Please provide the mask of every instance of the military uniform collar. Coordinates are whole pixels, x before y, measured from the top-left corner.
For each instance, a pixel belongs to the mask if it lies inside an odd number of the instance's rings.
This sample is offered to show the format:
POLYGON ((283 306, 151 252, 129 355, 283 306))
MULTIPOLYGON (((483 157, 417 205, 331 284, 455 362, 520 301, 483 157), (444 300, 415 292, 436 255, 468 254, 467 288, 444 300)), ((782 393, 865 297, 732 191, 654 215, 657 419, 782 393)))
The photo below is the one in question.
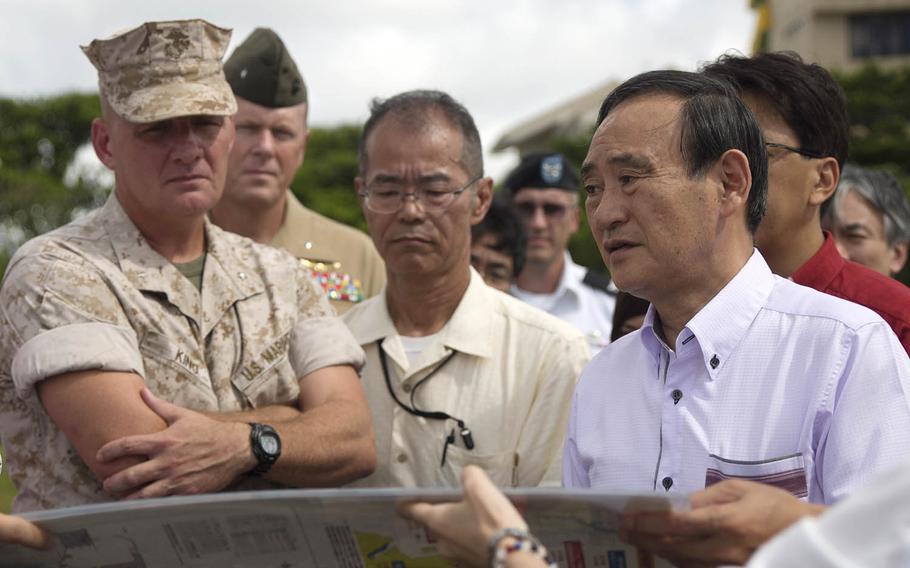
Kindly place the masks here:
POLYGON ((198 323, 205 335, 220 317, 224 310, 236 301, 264 291, 265 287, 258 273, 240 258, 232 247, 225 245, 224 232, 205 219, 206 247, 207 256, 203 275, 202 294, 166 259, 154 250, 123 209, 113 191, 101 211, 101 218, 122 272, 136 288, 145 292, 162 294, 185 315, 198 323))
MULTIPOLYGON (((282 248, 291 249, 291 240, 299 239, 300 234, 299 229, 309 227, 312 223, 312 212, 307 209, 297 198, 289 188, 286 192, 286 203, 284 217, 281 225, 269 244, 276 248, 282 248), (291 231, 291 226, 297 231, 291 231)), ((308 248, 312 248, 317 244, 310 242, 308 248)), ((313 255, 307 255, 307 259, 313 257, 313 255)), ((318 246, 317 249, 313 254, 318 254, 318 246)), ((307 231, 308 235, 312 231, 307 231)))

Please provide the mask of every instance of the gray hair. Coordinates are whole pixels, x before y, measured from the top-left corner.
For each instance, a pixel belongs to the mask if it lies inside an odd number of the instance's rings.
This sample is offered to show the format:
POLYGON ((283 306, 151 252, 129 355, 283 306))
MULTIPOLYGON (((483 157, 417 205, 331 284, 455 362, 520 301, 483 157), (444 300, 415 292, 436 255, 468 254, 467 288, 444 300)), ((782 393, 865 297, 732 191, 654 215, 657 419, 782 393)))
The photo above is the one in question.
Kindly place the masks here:
POLYGON ((844 197, 849 191, 854 190, 871 204, 883 217, 886 240, 889 246, 902 242, 910 241, 910 204, 906 193, 896 178, 887 171, 847 164, 844 169, 832 202, 832 214, 836 214, 844 197))
POLYGON ((374 98, 370 106, 371 113, 361 132, 358 155, 359 172, 362 177, 366 174, 368 163, 366 144, 368 137, 385 116, 392 117, 416 128, 426 127, 431 123, 433 111, 438 112, 462 133, 463 141, 461 164, 472 178, 483 175, 483 156, 479 132, 472 117, 465 107, 444 92, 433 90, 411 90, 383 100, 374 98))

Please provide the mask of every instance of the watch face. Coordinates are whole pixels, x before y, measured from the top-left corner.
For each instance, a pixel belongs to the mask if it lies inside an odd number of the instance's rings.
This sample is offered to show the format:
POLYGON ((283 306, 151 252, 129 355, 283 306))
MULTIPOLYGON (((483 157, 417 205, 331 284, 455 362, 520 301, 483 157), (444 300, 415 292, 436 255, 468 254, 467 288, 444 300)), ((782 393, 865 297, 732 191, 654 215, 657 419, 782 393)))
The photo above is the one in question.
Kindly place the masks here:
POLYGON ((279 443, 277 438, 273 435, 267 434, 261 435, 260 441, 262 449, 269 455, 276 455, 279 451, 279 443))

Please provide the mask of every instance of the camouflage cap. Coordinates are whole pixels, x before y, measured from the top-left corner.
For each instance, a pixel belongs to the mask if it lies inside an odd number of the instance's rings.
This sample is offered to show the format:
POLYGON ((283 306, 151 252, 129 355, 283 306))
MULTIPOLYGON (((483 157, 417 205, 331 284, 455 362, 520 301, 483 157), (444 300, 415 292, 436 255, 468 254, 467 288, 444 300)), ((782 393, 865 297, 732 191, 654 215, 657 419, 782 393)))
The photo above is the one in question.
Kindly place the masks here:
POLYGON ((307 102, 307 90, 302 77, 293 59, 281 39, 273 30, 266 28, 256 28, 234 51, 224 64, 225 75, 235 95, 259 105, 274 108, 293 106, 307 102))
POLYGON ((201 115, 233 115, 236 111, 236 101, 224 77, 221 60, 229 42, 231 31, 217 27, 201 19, 180 21, 150 22, 107 39, 93 41, 82 49, 98 71, 101 95, 118 115, 131 122, 146 123, 182 116, 201 115))

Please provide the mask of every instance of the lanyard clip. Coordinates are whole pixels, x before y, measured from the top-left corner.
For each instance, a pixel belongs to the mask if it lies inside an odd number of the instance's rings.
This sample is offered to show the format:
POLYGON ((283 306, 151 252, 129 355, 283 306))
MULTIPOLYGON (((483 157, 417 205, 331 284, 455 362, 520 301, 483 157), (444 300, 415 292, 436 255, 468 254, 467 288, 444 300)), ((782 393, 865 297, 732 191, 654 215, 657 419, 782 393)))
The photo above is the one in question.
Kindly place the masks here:
POLYGON ((460 434, 462 439, 465 446, 468 450, 473 450, 475 446, 472 435, 471 430, 463 425, 461 425, 460 434))

